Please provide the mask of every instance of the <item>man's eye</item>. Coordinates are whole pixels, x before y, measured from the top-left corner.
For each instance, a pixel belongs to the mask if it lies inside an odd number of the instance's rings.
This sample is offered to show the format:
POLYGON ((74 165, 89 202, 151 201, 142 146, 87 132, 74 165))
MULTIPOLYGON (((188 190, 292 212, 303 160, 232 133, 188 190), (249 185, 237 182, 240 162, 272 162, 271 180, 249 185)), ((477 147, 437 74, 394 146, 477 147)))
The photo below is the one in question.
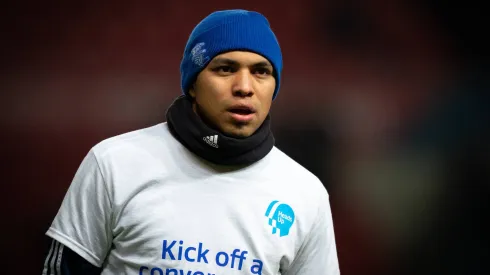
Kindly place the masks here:
POLYGON ((255 73, 259 75, 267 75, 271 74, 271 71, 269 69, 265 68, 259 68, 261 69, 256 69, 255 73))
POLYGON ((216 67, 214 70, 214 71, 224 73, 228 73, 232 72, 232 68, 229 66, 218 66, 220 67, 216 67))

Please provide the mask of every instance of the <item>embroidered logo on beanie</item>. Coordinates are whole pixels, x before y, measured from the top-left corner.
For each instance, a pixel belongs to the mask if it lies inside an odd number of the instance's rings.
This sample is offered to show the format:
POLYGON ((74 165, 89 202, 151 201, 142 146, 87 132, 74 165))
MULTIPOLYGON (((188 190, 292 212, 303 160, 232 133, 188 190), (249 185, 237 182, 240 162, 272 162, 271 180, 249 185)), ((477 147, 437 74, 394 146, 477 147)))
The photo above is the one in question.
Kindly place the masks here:
POLYGON ((193 63, 200 67, 204 67, 209 60, 210 59, 209 56, 205 56, 205 53, 208 51, 204 48, 205 44, 204 42, 200 42, 195 45, 191 51, 191 56, 193 63))

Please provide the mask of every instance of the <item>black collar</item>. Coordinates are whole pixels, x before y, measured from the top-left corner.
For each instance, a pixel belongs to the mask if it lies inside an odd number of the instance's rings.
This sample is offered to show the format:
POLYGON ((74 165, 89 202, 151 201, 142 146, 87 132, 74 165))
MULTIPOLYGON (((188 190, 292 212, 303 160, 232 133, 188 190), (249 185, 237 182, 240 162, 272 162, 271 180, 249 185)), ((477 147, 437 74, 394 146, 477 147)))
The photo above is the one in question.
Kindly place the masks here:
POLYGON ((246 165, 251 164, 263 158, 272 150, 275 141, 270 128, 270 114, 254 134, 246 138, 238 138, 227 136, 205 124, 192 108, 192 100, 185 95, 178 97, 169 108, 166 114, 167 120, 171 133, 189 150, 199 156, 213 163, 223 165, 246 165))

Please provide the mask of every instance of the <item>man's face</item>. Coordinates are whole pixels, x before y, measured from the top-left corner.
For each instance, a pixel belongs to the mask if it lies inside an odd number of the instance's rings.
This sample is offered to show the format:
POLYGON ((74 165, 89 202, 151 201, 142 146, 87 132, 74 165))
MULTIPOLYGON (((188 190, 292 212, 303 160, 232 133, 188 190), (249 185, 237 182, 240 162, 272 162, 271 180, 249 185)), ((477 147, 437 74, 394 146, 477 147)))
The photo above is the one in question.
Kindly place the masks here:
POLYGON ((273 73, 273 68, 270 62, 262 56, 251 52, 233 51, 216 56, 197 77, 195 84, 189 91, 190 95, 195 98, 194 108, 202 118, 209 124, 226 135, 237 137, 247 137, 253 134, 262 124, 269 112, 276 83, 273 73))

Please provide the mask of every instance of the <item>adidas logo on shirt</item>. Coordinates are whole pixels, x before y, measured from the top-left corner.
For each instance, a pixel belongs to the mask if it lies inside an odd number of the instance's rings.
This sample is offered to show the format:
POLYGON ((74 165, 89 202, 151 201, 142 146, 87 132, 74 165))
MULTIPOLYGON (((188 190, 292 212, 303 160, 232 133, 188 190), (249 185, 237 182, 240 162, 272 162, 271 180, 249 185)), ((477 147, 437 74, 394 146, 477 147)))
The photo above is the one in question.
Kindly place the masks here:
POLYGON ((218 148, 218 135, 215 135, 211 136, 207 136, 203 137, 203 140, 209 145, 213 147, 218 148))

